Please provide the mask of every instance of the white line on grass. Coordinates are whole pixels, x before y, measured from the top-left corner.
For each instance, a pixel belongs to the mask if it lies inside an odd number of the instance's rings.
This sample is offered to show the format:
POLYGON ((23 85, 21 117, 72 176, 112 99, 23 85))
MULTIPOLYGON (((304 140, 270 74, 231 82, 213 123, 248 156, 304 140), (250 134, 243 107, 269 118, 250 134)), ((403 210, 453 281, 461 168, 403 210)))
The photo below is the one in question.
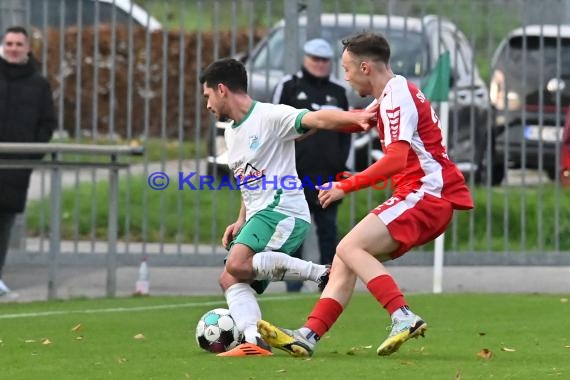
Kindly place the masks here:
MULTIPOLYGON (((6 314, 0 315, 0 320, 5 319, 31 318, 57 315, 80 314, 116 313, 125 312, 159 310, 185 308, 190 308, 208 306, 225 305, 225 301, 221 300, 217 301, 209 301, 188 303, 147 306, 129 307, 123 307, 100 309, 68 310, 59 310, 40 312, 20 313, 6 314)), ((315 294, 306 294, 308 295, 282 296, 264 297, 257 300, 262 303, 266 301, 279 301, 303 298, 311 298, 315 296, 315 294)))

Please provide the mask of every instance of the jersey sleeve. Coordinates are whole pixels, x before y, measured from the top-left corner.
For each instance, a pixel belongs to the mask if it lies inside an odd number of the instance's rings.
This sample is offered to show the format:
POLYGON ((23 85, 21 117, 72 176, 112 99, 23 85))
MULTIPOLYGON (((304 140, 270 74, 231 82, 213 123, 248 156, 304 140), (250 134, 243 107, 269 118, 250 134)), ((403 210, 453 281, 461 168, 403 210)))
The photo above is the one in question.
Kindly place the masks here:
POLYGON ((284 140, 293 140, 301 136, 309 130, 301 126, 301 121, 304 115, 309 112, 307 109, 300 110, 287 105, 280 104, 273 107, 269 116, 270 121, 273 128, 279 137, 284 140))
POLYGON ((418 110, 409 92, 392 91, 381 101, 380 114, 384 128, 385 144, 387 146, 392 143, 398 141, 406 141, 410 143, 418 125, 418 110))

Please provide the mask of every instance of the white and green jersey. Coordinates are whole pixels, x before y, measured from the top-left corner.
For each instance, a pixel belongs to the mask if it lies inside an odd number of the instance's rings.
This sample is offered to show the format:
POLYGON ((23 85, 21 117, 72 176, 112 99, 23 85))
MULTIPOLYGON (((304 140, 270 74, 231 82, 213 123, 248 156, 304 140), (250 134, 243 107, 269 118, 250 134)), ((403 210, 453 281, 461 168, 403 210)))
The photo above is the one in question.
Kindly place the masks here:
POLYGON ((301 119, 308 110, 299 110, 289 106, 258 102, 254 101, 250 109, 240 124, 233 123, 225 129, 225 139, 228 150, 228 166, 239 184, 246 210, 246 221, 261 210, 272 210, 310 222, 310 213, 308 207, 297 172, 295 162, 295 145, 294 140, 307 131, 301 125, 301 119))

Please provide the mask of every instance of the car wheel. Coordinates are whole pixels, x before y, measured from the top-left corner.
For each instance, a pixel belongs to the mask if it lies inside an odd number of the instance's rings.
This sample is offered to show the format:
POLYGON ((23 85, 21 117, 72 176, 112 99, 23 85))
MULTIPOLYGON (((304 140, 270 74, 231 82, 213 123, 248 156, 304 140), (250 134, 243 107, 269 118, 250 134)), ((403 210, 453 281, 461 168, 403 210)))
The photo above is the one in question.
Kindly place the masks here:
MULTIPOLYGON (((475 173, 475 184, 484 186, 488 184, 492 186, 500 186, 504 179, 505 175, 505 168, 503 160, 496 158, 501 156, 497 156, 495 144, 495 136, 493 133, 490 148, 490 157, 486 157, 488 156, 486 143, 481 151, 480 161, 477 169, 475 173), (490 175, 491 179, 488 179, 488 165, 491 165, 490 175)), ((486 133, 479 141, 487 141, 486 133)))
POLYGON ((556 168, 547 168, 546 170, 545 168, 548 177, 550 180, 555 181, 556 179, 556 168))
POLYGON ((503 161, 495 161, 492 156, 490 160, 492 167, 491 165, 490 175, 491 177, 489 181, 488 176, 488 167, 486 158, 486 154, 484 154, 483 159, 479 165, 475 173, 475 183, 478 185, 482 185, 484 186, 490 183, 491 186, 500 186, 504 179, 505 175, 505 169, 503 161))

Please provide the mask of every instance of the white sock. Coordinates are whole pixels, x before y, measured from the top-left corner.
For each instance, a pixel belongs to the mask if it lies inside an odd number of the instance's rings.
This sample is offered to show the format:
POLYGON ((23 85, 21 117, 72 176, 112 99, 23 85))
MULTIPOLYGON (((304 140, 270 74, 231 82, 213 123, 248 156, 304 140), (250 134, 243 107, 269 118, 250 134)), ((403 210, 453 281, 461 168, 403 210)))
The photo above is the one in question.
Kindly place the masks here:
POLYGON ((0 293, 5 293, 10 292, 10 290, 7 286, 3 281, 4 280, 0 279, 0 293))
POLYGON ((274 281, 297 280, 309 280, 317 282, 322 275, 324 275, 327 270, 326 266, 317 264, 290 256, 284 253, 275 251, 257 252, 253 257, 253 267, 256 274, 255 280, 269 280, 274 281))
POLYGON ((260 336, 257 330, 257 323, 261 318, 261 311, 255 296, 254 291, 249 284, 243 283, 238 283, 229 287, 224 294, 231 314, 239 331, 242 331, 247 342, 256 344, 257 342, 256 337, 260 336))
POLYGON ((306 338, 307 341, 314 346, 318 341, 320 338, 317 334, 310 329, 306 327, 302 327, 298 329, 299 333, 306 338))
POLYGON ((411 318, 412 317, 416 315, 406 306, 403 306, 395 311, 391 316, 391 319, 397 318, 398 320, 407 319, 411 318))

